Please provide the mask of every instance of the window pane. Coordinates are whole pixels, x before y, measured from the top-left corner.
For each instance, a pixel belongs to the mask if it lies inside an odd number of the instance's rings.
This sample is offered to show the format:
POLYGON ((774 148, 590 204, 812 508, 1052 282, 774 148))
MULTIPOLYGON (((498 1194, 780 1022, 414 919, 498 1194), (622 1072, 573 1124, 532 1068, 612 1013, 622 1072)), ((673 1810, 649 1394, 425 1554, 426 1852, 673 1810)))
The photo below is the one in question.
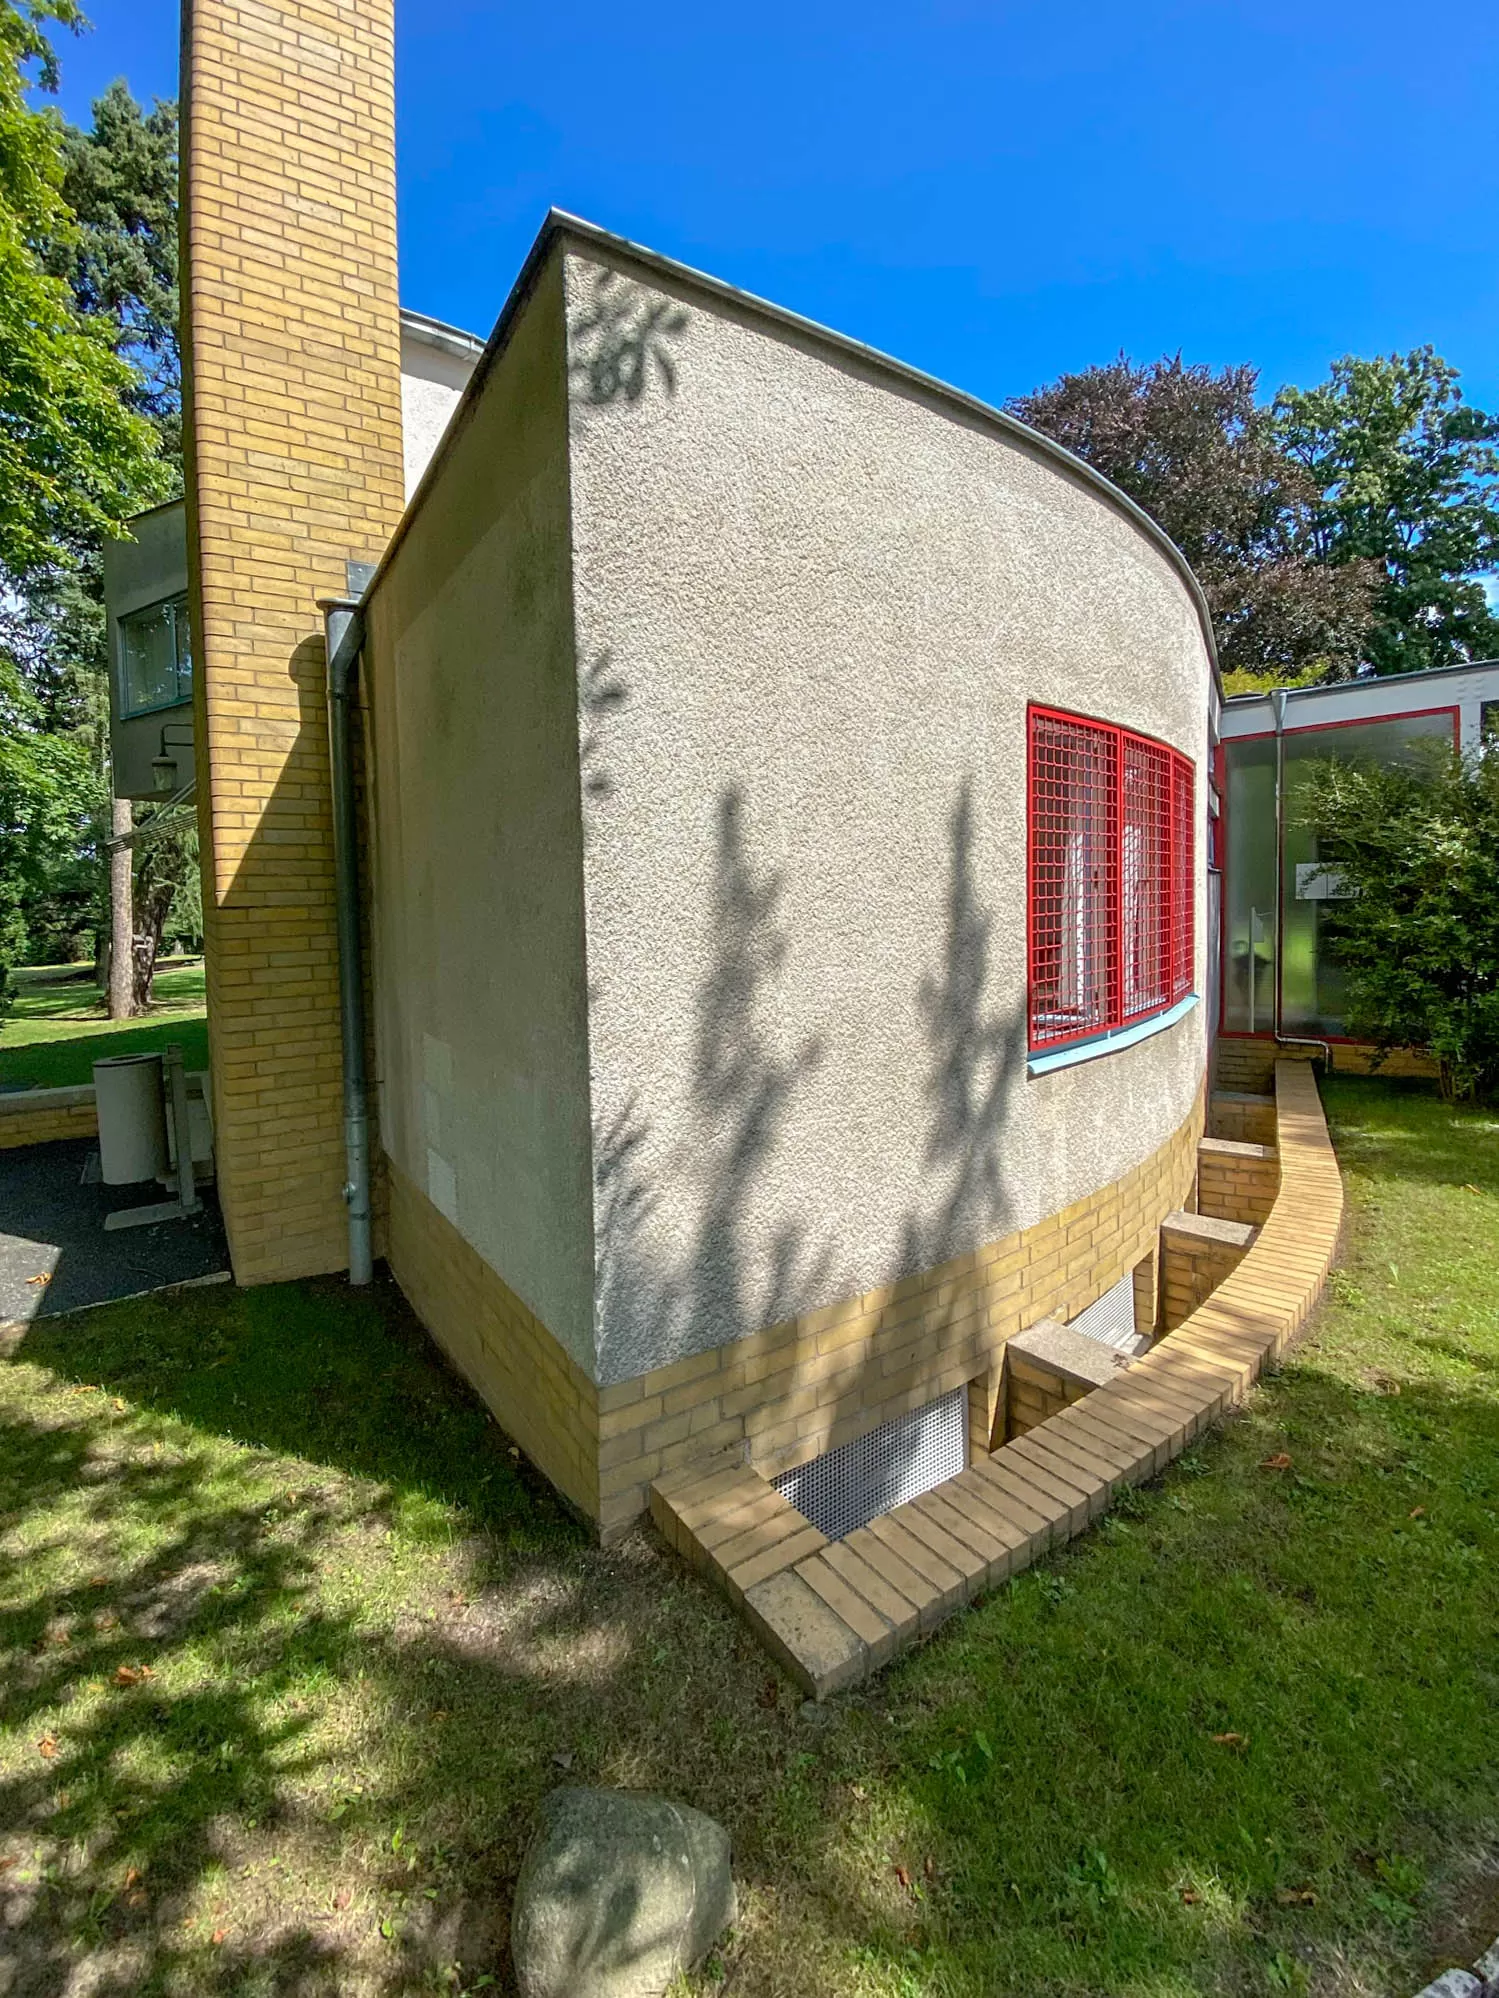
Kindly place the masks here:
POLYGON ((1170 914, 1169 881, 1171 758, 1163 746, 1126 736, 1123 754, 1122 948, 1124 987, 1123 1014, 1128 1019, 1168 1003, 1170 967, 1170 914))
POLYGON ((1030 816, 1030 1039, 1034 1048, 1054 1045, 1106 1027, 1117 1016, 1118 944, 1115 921, 1117 857, 1118 739, 1113 731, 1036 712, 1031 715, 1030 816))
POLYGON ((178 598, 132 614, 121 620, 121 712, 126 715, 186 699, 191 693, 190 635, 185 598, 178 598))
POLYGON ((1418 765, 1429 755, 1432 742, 1450 746, 1454 741, 1452 715, 1440 713, 1327 729, 1289 732, 1285 739, 1284 855, 1282 941, 1282 1023, 1285 1031, 1339 1034, 1344 1031, 1345 981, 1324 940, 1330 907, 1327 878, 1315 864, 1321 856, 1315 836, 1302 823, 1313 764, 1329 760, 1418 765))
POLYGON ((175 599, 172 608, 174 613, 177 663, 177 690, 179 698, 186 699, 191 697, 192 655, 191 626, 187 597, 175 599))
POLYGON ((1273 1026, 1275 954, 1275 745, 1271 737, 1225 742, 1226 792, 1224 811, 1226 834, 1223 1027, 1230 1031, 1270 1033, 1273 1026))

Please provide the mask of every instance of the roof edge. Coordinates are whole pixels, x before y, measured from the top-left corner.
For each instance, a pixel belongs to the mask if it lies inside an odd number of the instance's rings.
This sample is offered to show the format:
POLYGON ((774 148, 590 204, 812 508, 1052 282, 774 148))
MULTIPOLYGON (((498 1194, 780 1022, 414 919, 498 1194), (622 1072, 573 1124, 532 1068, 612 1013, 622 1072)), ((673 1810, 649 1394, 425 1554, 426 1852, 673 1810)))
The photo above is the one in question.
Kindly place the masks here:
POLYGON ((399 312, 401 330, 412 334, 428 344, 466 359, 477 360, 484 352, 486 343, 481 337, 429 315, 401 306, 399 312))
POLYGON ((879 349, 558 208, 548 210, 531 256, 562 235, 627 258, 657 273, 694 286, 757 317, 803 335, 828 348, 978 418, 1054 462, 1103 497, 1137 526, 1168 560, 1188 589, 1199 617, 1213 673, 1221 681, 1211 618, 1202 587, 1184 554, 1150 515, 1109 479, 1065 447, 1005 411, 879 349))
POLYGON ((1450 665, 1388 674, 1371 673, 1354 675, 1342 680, 1327 681, 1283 689, 1268 687, 1262 691, 1242 692, 1225 698, 1225 709, 1246 706, 1270 700, 1281 693, 1288 702, 1309 696, 1343 693, 1409 683, 1499 668, 1499 659, 1476 659, 1450 665))
POLYGON ((1162 554, 1183 583, 1196 610, 1217 695, 1222 700, 1222 683, 1211 617, 1202 587, 1184 554, 1142 507, 1084 460, 1006 412, 877 349, 554 206, 547 213, 519 271, 467 387, 362 597, 366 603, 378 584, 448 452, 467 406, 480 394, 491 367, 508 342, 510 330, 555 243, 569 241, 629 260, 649 272, 697 289, 770 324, 795 333, 982 422, 1055 464, 1126 517, 1162 554))

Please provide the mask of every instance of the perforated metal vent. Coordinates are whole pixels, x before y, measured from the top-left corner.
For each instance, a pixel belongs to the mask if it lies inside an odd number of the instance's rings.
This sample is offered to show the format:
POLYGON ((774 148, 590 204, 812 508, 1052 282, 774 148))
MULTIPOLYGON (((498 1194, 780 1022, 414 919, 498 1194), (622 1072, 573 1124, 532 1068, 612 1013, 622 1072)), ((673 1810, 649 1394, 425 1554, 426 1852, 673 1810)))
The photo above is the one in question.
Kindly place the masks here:
POLYGON ((1149 1341, 1136 1333, 1134 1321, 1134 1290, 1132 1273, 1128 1275, 1070 1322, 1070 1329, 1128 1354, 1135 1354, 1145 1349, 1149 1341))
POLYGON ((934 1401, 773 1480, 777 1490, 832 1541, 844 1537, 870 1521, 964 1471, 967 1465, 967 1388, 960 1387, 934 1401))

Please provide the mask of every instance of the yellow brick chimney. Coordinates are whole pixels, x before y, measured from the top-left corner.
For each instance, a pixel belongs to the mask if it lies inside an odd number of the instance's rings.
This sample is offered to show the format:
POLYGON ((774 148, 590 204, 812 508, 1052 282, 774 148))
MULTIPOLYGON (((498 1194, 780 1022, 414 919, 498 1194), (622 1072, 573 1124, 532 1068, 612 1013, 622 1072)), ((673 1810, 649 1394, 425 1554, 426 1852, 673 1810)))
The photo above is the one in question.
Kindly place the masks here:
POLYGON ((334 1270, 347 1265, 336 942, 322 626, 317 599, 346 592, 346 562, 377 560, 400 516, 403 498, 394 168, 393 0, 183 0, 183 320, 189 561, 196 636, 195 727, 219 1190, 237 1278, 254 1282, 334 1270))

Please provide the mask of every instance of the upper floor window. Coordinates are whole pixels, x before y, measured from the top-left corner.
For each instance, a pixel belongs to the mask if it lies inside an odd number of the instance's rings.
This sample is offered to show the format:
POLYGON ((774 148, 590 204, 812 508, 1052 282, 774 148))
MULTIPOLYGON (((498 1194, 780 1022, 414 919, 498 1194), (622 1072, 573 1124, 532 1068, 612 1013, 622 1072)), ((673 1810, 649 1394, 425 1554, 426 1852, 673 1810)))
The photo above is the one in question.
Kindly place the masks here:
POLYGON ((1194 766, 1161 742, 1090 719, 1033 707, 1029 714, 1029 837, 1028 882, 1029 1045, 1036 1053, 1135 1023, 1187 997, 1193 972, 1194 846, 1194 766))
POLYGON ((120 714, 126 717, 187 700, 191 697, 191 637, 187 597, 182 595, 125 615, 119 621, 120 714))

